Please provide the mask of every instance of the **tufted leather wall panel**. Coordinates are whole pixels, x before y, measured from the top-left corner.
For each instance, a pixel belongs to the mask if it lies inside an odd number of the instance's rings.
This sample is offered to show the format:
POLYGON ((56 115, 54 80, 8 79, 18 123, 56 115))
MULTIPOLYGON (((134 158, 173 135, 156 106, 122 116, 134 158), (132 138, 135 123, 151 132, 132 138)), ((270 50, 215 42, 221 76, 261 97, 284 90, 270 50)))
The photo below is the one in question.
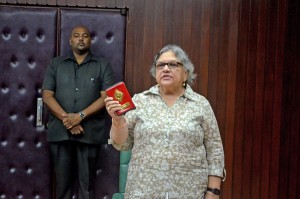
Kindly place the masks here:
POLYGON ((50 60, 56 53, 56 32, 57 10, 52 8, 30 8, 26 9, 18 7, 0 7, 0 29, 1 33, 0 42, 0 67, 1 71, 0 76, 0 111, 1 109, 0 119, 0 198, 8 199, 15 198, 50 198, 51 194, 51 179, 49 161, 48 147, 45 138, 45 134, 44 127, 35 128, 36 102, 37 97, 41 95, 40 90, 43 78, 44 71, 50 60))
MULTIPOLYGON (((39 199, 52 198, 52 187, 51 170, 44 126, 36 127, 36 98, 41 96, 40 90, 45 70, 51 58, 59 54, 64 55, 69 49, 69 35, 72 27, 79 24, 86 25, 92 31, 92 51, 109 59, 115 72, 117 81, 123 80, 125 47, 125 29, 126 17, 115 11, 103 11, 87 9, 36 8, 22 7, 0 7, 0 29, 1 33, 0 44, 0 67, 1 71, 0 76, 0 149, 0 198, 6 199, 15 198, 34 198, 39 199)), ((119 153, 109 145, 104 144, 99 157, 96 184, 97 198, 111 198, 113 193, 117 192, 118 188, 119 160, 119 153)), ((107 133, 111 122, 108 117, 107 133)))

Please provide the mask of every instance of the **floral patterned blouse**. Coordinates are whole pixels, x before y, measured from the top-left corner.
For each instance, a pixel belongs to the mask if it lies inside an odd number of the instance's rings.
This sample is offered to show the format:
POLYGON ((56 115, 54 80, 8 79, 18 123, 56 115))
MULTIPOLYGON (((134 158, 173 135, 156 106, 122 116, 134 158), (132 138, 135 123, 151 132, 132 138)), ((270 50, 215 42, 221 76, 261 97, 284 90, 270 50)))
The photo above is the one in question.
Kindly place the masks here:
POLYGON ((184 94, 170 108, 162 99, 158 90, 158 85, 157 85, 142 93, 134 95, 133 100, 136 106, 135 110, 127 112, 125 116, 129 130, 129 136, 126 142, 120 145, 113 143, 114 147, 118 150, 132 150, 132 154, 129 166, 125 195, 125 199, 147 198, 151 199, 158 198, 164 198, 197 199, 203 198, 207 187, 208 179, 208 175, 223 177, 224 165, 224 154, 222 142, 217 122, 212 109, 208 101, 202 96, 194 92, 188 84, 184 94))

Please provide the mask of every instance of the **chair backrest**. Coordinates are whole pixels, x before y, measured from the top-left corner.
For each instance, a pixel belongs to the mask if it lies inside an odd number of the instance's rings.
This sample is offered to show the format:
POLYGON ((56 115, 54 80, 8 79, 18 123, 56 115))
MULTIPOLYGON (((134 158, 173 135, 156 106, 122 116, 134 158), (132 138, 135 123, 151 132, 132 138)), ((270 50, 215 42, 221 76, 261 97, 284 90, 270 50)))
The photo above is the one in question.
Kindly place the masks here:
POLYGON ((127 151, 121 151, 120 154, 120 162, 119 179, 119 193, 115 193, 113 196, 113 199, 122 199, 124 198, 124 194, 126 185, 127 176, 128 172, 128 168, 131 157, 131 150, 127 151))

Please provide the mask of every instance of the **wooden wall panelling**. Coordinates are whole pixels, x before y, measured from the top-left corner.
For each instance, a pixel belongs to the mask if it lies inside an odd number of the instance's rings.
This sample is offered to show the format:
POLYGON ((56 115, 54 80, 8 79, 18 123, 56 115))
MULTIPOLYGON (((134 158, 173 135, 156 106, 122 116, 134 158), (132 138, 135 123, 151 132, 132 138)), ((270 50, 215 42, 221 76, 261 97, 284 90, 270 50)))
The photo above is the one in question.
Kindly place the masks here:
POLYGON ((125 8, 126 6, 126 0, 115 0, 115 7, 118 8, 125 8))
POLYGON ((275 163, 271 161, 271 156, 275 156, 280 154, 274 154, 271 152, 276 152, 273 149, 277 147, 276 145, 272 146, 272 139, 274 135, 272 131, 273 127, 274 109, 273 105, 274 101, 274 84, 275 79, 274 74, 276 69, 275 66, 276 47, 277 49, 276 40, 276 34, 279 27, 277 23, 278 17, 283 17, 278 15, 278 2, 269 2, 268 7, 268 23, 266 24, 267 28, 267 36, 266 40, 267 44, 266 49, 267 57, 266 55, 265 70, 264 98, 263 119, 263 137, 262 154, 262 171, 261 175, 262 181, 261 187, 267 187, 267 190, 261 192, 261 198, 270 198, 270 186, 273 182, 269 180, 271 175, 270 171, 271 165, 275 163))
POLYGON ((88 7, 92 7, 93 8, 97 7, 97 0, 86 0, 85 3, 86 6, 88 7))
POLYGON ((216 89, 215 88, 216 96, 216 103, 215 111, 217 118, 219 122, 219 127, 221 131, 222 140, 225 140, 224 134, 225 130, 226 112, 226 105, 227 101, 226 94, 228 70, 228 64, 227 59, 229 48, 228 50, 229 16, 229 9, 230 3, 225 1, 221 1, 220 4, 220 22, 219 29, 220 31, 219 36, 218 63, 216 66, 217 70, 216 89))
MULTIPOLYGON (((264 130, 262 129, 263 121, 263 105, 264 89, 263 91, 264 83, 264 75, 266 48, 266 36, 267 32, 266 29, 267 19, 266 14, 268 10, 268 1, 262 1, 260 2, 253 2, 253 9, 256 11, 252 15, 257 18, 253 22, 252 26, 255 26, 255 30, 256 38, 255 42, 256 48, 254 51, 256 59, 250 64, 254 66, 255 72, 255 79, 254 86, 255 84, 254 106, 253 131, 253 135, 252 162, 251 169, 252 167, 251 178, 251 197, 255 198, 259 198, 261 192, 260 185, 262 181, 260 175, 261 177, 262 168, 261 170, 262 162, 261 160, 262 156, 261 150, 264 143, 262 136, 264 134, 264 130)), ((253 41, 250 35, 250 41, 253 41)))
MULTIPOLYGON (((153 37, 152 48, 153 54, 151 58, 151 64, 153 61, 153 59, 156 53, 162 48, 163 44, 163 30, 164 22, 162 19, 164 18, 162 17, 164 14, 164 6, 163 1, 159 0, 154 0, 154 10, 152 11, 154 16, 153 32, 153 37)), ((155 84, 156 82, 153 77, 152 84, 155 84)))
MULTIPOLYGON (((274 88, 274 92, 273 94, 274 98, 273 107, 274 111, 273 118, 271 145, 271 164, 269 169, 270 179, 270 191, 269 198, 274 198, 278 197, 278 185, 280 180, 279 177, 280 165, 279 161, 280 157, 280 139, 281 124, 282 126, 281 120, 281 116, 286 113, 281 109, 282 99, 284 96, 282 91, 283 85, 284 56, 284 49, 286 32, 287 10, 287 0, 282 0, 277 2, 277 6, 275 7, 277 11, 276 47, 275 58, 274 88)), ((297 184, 296 182, 293 186, 289 186, 294 190, 299 190, 296 188, 297 184)), ((292 196, 287 196, 290 198, 295 198, 292 196)), ((299 35, 299 31, 298 33, 295 35, 299 35)))
POLYGON ((142 60, 143 60, 143 64, 144 65, 140 66, 142 70, 142 77, 143 81, 143 85, 147 86, 149 86, 144 89, 147 89, 151 86, 154 79, 150 74, 149 70, 151 65, 153 61, 153 58, 156 52, 154 52, 153 48, 153 44, 156 43, 156 39, 154 36, 154 28, 156 24, 155 25, 154 16, 154 3, 149 1, 145 1, 144 4, 144 22, 143 31, 144 35, 143 36, 143 40, 141 46, 145 47, 144 48, 141 52, 142 60))
POLYGON ((253 133, 252 163, 251 168, 252 168, 251 181, 252 188, 251 189, 251 197, 259 198, 262 191, 260 187, 262 182, 266 181, 261 179, 262 167, 262 152, 261 154, 262 147, 265 143, 265 140, 261 137, 264 133, 263 126, 263 109, 264 91, 263 89, 265 80, 264 75, 266 47, 266 36, 267 32, 266 29, 267 19, 264 14, 267 13, 268 4, 262 1, 257 3, 256 2, 254 9, 256 10, 255 15, 257 15, 257 19, 252 26, 255 26, 257 37, 256 39, 255 62, 252 63, 255 64, 255 87, 254 110, 253 133))
POLYGON ((164 23, 163 30, 162 28, 163 34, 163 45, 169 44, 171 43, 175 43, 175 41, 173 41, 173 34, 177 34, 179 31, 176 33, 173 32, 173 23, 175 20, 173 17, 173 11, 174 1, 164 1, 164 4, 163 9, 164 7, 162 19, 164 23))
POLYGON ((247 6, 247 17, 241 20, 243 24, 247 19, 248 28, 247 26, 247 36, 246 38, 247 48, 245 52, 246 54, 246 58, 244 67, 246 68, 246 72, 245 77, 246 78, 245 85, 245 99, 244 116, 245 120, 244 125, 244 133, 243 137, 244 143, 242 150, 243 150, 242 175, 243 182, 242 191, 242 197, 240 198, 247 199, 251 199, 251 190, 252 188, 251 175, 253 171, 251 169, 253 158, 252 149, 254 145, 253 130, 254 112, 255 82, 256 77, 255 70, 255 64, 256 56, 255 52, 256 48, 256 39, 257 41, 256 27, 252 27, 254 23, 255 25, 257 13, 256 15, 253 3, 254 4, 255 2, 251 0, 248 5, 245 3, 247 6))
POLYGON ((286 33, 286 41, 284 49, 284 61, 282 99, 282 115, 281 119, 280 150, 280 160, 279 162, 280 166, 279 181, 278 188, 279 186, 278 194, 279 198, 300 198, 300 192, 298 188, 300 181, 300 177, 299 173, 300 169, 300 155, 299 151, 300 137, 299 135, 300 131, 300 104, 299 106, 300 98, 299 86, 300 82, 300 58, 299 54, 300 48, 300 39, 299 35, 300 29, 299 25, 300 17, 300 2, 296 0, 288 0, 288 13, 286 33))
POLYGON ((25 4, 29 2, 26 0, 17 0, 19 1, 15 1, 20 4, 25 4))
POLYGON ((218 67, 220 63, 219 64, 220 49, 219 51, 220 45, 220 39, 221 17, 221 1, 217 0, 214 0, 210 3, 212 3, 211 24, 211 32, 210 41, 211 39, 209 51, 210 55, 208 71, 208 93, 207 97, 209 100, 211 105, 215 112, 217 119, 218 119, 217 105, 218 79, 218 67))
POLYGON ((291 7, 291 9, 295 9, 295 17, 296 18, 292 19, 294 25, 290 27, 293 31, 293 52, 292 50, 293 58, 292 56, 293 64, 293 68, 292 77, 293 81, 290 87, 289 92, 293 93, 293 99, 290 104, 292 108, 291 115, 292 115, 290 124, 291 126, 291 147, 289 152, 290 156, 290 169, 288 170, 289 176, 289 188, 288 192, 291 197, 300 198, 300 190, 298 189, 300 182, 300 152, 299 154, 300 148, 300 103, 299 105, 300 99, 300 94, 299 90, 300 80, 300 58, 299 54, 300 50, 300 28, 299 24, 300 18, 300 1, 293 1, 295 7, 291 7))
POLYGON ((247 50, 246 52, 247 47, 247 43, 248 21, 248 15, 246 11, 248 9, 249 1, 246 1, 243 3, 240 2, 240 6, 239 11, 240 11, 239 18, 238 41, 237 71, 236 82, 237 82, 236 86, 235 113, 235 126, 234 133, 235 131, 234 142, 234 160, 235 164, 233 166, 233 187, 235 191, 232 192, 233 199, 243 198, 244 194, 243 185, 248 186, 250 185, 243 181, 243 175, 244 171, 243 164, 244 157, 243 153, 244 137, 244 129, 245 109, 244 111, 245 103, 245 99, 246 91, 245 93, 246 72, 247 50))
POLYGON ((261 88, 264 86, 258 84, 260 75, 257 74, 257 70, 263 70, 264 66, 257 66, 257 50, 261 47, 258 44, 258 37, 259 37, 257 24, 259 20, 259 14, 258 9, 259 5, 259 1, 254 1, 254 0, 250 2, 249 13, 249 22, 248 47, 247 69, 246 96, 245 118, 247 118, 245 122, 245 141, 246 139, 244 150, 247 161, 244 161, 244 171, 246 175, 244 176, 245 180, 248 179, 249 186, 246 189, 246 198, 258 198, 259 194, 259 190, 260 174, 260 163, 261 155, 260 151, 256 151, 260 149, 261 143, 260 129, 254 129, 255 124, 257 116, 260 112, 256 113, 257 107, 262 100, 261 96, 262 92, 261 88), (252 168, 255 167, 256 169, 252 168))
MULTIPOLYGON (((29 4, 33 4, 33 5, 37 4, 37 0, 27 0, 26 3, 29 4)), ((18 0, 17 3, 19 3, 18 0)))
MULTIPOLYGON (((204 51, 208 53, 208 51, 203 50, 209 48, 210 23, 211 22, 208 22, 204 24, 201 23, 202 19, 202 12, 198 12, 203 10, 202 7, 202 1, 193 1, 193 3, 191 11, 192 16, 190 35, 186 35, 190 40, 190 45, 189 56, 195 68, 195 72, 197 75, 196 79, 193 86, 191 87, 194 89, 199 90, 201 84, 208 81, 208 63, 205 65, 200 65, 202 59, 206 59, 204 57, 205 53, 202 52, 204 51), (205 40, 203 38, 207 39, 207 45, 203 46, 204 45, 201 41, 205 40), (201 35, 201 32, 203 32, 203 35, 201 35)), ((207 96, 206 89, 204 88, 201 92, 202 95, 207 96)), ((184 33, 185 35, 185 31, 183 31, 184 33)))
POLYGON ((57 0, 57 4, 56 5, 60 6, 64 6, 68 5, 67 2, 67 0, 57 0))
MULTIPOLYGON (((47 4, 47 0, 36 0, 36 4, 39 5, 46 5, 47 4)), ((20 1, 19 3, 21 3, 20 1)))
POLYGON ((135 14, 134 0, 129 0, 127 1, 128 13, 127 17, 126 36, 126 47, 125 66, 125 80, 126 86, 127 86, 130 93, 133 94, 134 82, 133 73, 135 65, 134 62, 134 49, 135 43, 134 38, 135 30, 134 26, 135 26, 135 14))
MULTIPOLYGON (((300 196, 299 185, 300 181, 300 177, 299 173, 300 169, 300 153, 299 155, 300 147, 300 108, 299 104, 300 100, 300 95, 298 90, 299 90, 300 78, 300 66, 299 57, 296 58, 298 65, 294 64, 293 69, 293 76, 292 74, 293 81, 290 85, 290 90, 293 94, 292 96, 290 118, 291 120, 289 121, 290 125, 289 129, 291 133, 290 139, 289 150, 288 156, 289 156, 288 166, 289 165, 287 172, 288 176, 287 188, 288 186, 287 196, 291 198, 299 198, 300 196)), ((298 55, 296 54, 300 51, 299 45, 295 49, 294 55, 298 55)), ((299 38, 297 41, 299 42, 299 38)), ((299 21, 299 16, 298 19, 299 21)))
MULTIPOLYGON (((285 94, 285 98, 283 98, 283 102, 282 109, 284 109, 286 116, 281 119, 282 122, 280 140, 280 165, 279 178, 280 180, 278 186, 280 189, 278 190, 278 194, 279 198, 285 198, 288 193, 290 192, 289 187, 289 169, 290 163, 289 148, 291 136, 290 134, 285 132, 292 132, 291 124, 290 126, 289 123, 291 123, 292 113, 292 107, 287 105, 287 104, 291 101, 287 99, 292 99, 293 95, 293 92, 288 92, 292 90, 290 90, 291 83, 290 81, 291 77, 290 76, 294 71, 289 69, 289 67, 285 68, 285 73, 284 78, 284 83, 283 88, 285 94), (286 81, 290 82, 289 83, 289 88, 285 82, 286 81)), ((285 61, 285 64, 291 64, 291 62, 289 61, 285 61)), ((289 58, 291 58, 290 55, 289 58)))
MULTIPOLYGON (((192 41, 191 39, 192 25, 193 20, 192 16, 193 4, 193 0, 186 0, 182 6, 183 6, 182 11, 182 18, 183 22, 182 23, 182 27, 180 27, 180 30, 185 30, 183 31, 182 32, 181 47, 187 52, 191 60, 191 44, 196 41, 192 41)), ((192 60, 192 63, 194 63, 194 60, 192 60)), ((200 38, 199 39, 200 41, 200 38)))
POLYGON ((116 6, 116 0, 106 0, 105 3, 107 8, 115 8, 116 6))
POLYGON ((47 5, 52 5, 50 6, 55 5, 56 5, 56 0, 47 0, 47 5))
MULTIPOLYGON (((86 0, 78 0, 75 2, 73 3, 77 5, 75 6, 81 6, 82 7, 87 6, 87 4, 86 0)), ((93 1, 93 0, 89 2, 88 5, 91 6, 91 4, 93 1)))
MULTIPOLYGON (((285 50, 284 70, 283 79, 283 89, 282 110, 284 114, 281 118, 280 148, 280 160, 279 187, 278 194, 279 198, 285 198, 288 194, 292 195, 295 190, 291 190, 289 181, 291 177, 296 179, 294 172, 292 177, 289 173, 292 162, 296 162, 294 158, 298 156, 291 156, 290 153, 292 152, 290 146, 295 139, 292 135, 295 130, 292 121, 294 111, 296 107, 294 107, 295 94, 294 92, 295 84, 294 77, 296 70, 296 62, 298 56, 299 58, 299 53, 294 53, 297 48, 297 41, 300 42, 296 35, 299 35, 299 32, 295 32, 295 29, 291 28, 295 26, 299 20, 299 17, 297 17, 297 9, 299 13, 299 3, 297 7, 297 1, 290 0, 288 6, 290 6, 288 11, 286 37, 285 46, 284 50, 285 50)), ((299 144, 299 139, 297 139, 299 144)))
MULTIPOLYGON (((300 161, 299 148, 300 138, 299 134, 300 114, 300 109, 299 104, 300 98, 299 89, 300 77, 299 42, 300 42, 299 35, 299 30, 295 31, 290 28, 287 31, 287 39, 285 49, 286 56, 284 66, 283 88, 282 111, 281 125, 280 144, 280 162, 279 185, 280 189, 278 191, 279 198, 299 198, 300 192, 297 188, 300 182, 299 172, 300 168, 300 161)), ((296 13, 290 14, 288 22, 290 27, 295 27, 295 26, 299 20, 299 6, 298 8, 298 17, 296 13)))
POLYGON ((131 13, 135 15, 132 16, 135 22, 134 25, 135 32, 133 34, 133 43, 134 49, 133 47, 134 58, 133 67, 133 71, 129 71, 127 72, 132 74, 131 80, 130 78, 129 81, 133 81, 133 85, 134 91, 132 92, 136 93, 140 92, 144 90, 145 86, 143 83, 143 79, 146 75, 147 74, 143 73, 145 67, 144 65, 143 56, 146 46, 143 46, 144 32, 144 20, 145 22, 144 7, 145 2, 146 1, 143 0, 139 1, 134 1, 135 13, 131 13))
POLYGON ((226 154, 225 161, 226 163, 227 179, 223 185, 223 198, 229 198, 227 199, 233 198, 232 195, 235 191, 232 187, 233 183, 233 165, 235 164, 234 157, 234 140, 235 132, 234 134, 235 116, 235 100, 236 90, 237 60, 238 34, 239 22, 238 24, 239 14, 239 0, 230 1, 229 10, 229 15, 228 44, 228 52, 227 61, 228 67, 227 86, 226 91, 227 89, 226 111, 225 130, 223 133, 224 141, 223 140, 224 145, 224 149, 226 154))
MULTIPOLYGON (((202 6, 202 11, 206 13, 208 8, 210 11, 210 19, 209 21, 205 19, 205 15, 202 15, 203 21, 204 24, 209 22, 210 32, 209 38, 210 40, 208 48, 201 52, 204 52, 201 58, 204 59, 208 56, 207 77, 206 85, 207 97, 214 110, 217 119, 223 142, 224 143, 225 139, 224 134, 225 136, 226 106, 226 90, 227 84, 228 66, 227 62, 228 44, 228 26, 229 20, 225 17, 230 13, 226 9, 228 5, 228 2, 215 0, 217 1, 203 1, 202 6)), ((205 42, 205 39, 202 39, 200 43, 205 42)), ((201 82, 203 81, 201 78, 201 82)))
POLYGON ((173 22, 173 26, 172 30, 171 30, 173 34, 172 35, 172 39, 171 43, 174 43, 180 45, 182 48, 182 44, 183 30, 185 30, 181 27, 183 27, 183 15, 184 8, 182 8, 186 5, 184 5, 184 1, 180 0, 174 0, 173 9, 171 18, 173 22))
MULTIPOLYGON (((233 171, 229 168, 232 167, 232 163, 228 164, 227 158, 232 159, 228 154, 232 153, 232 147, 226 149, 226 135, 225 137, 227 118, 228 117, 226 109, 227 109, 226 105, 228 104, 227 94, 228 86, 230 86, 228 83, 228 77, 230 74, 228 72, 229 67, 228 66, 229 44, 229 39, 230 19, 229 15, 231 11, 230 10, 231 2, 221 1, 220 4, 220 34, 219 39, 220 37, 219 43, 220 41, 218 52, 219 50, 219 55, 217 69, 218 73, 216 81, 217 82, 216 95, 216 104, 215 111, 221 133, 224 148, 226 152, 225 163, 227 172, 230 176, 233 171)), ((224 188, 221 190, 225 190, 226 183, 231 183, 231 178, 229 177, 223 185, 224 188)), ((231 74, 232 76, 236 74, 231 74)), ((231 189, 226 189, 229 190, 231 189)))
POLYGON ((8 0, 3 2, 6 3, 6 2, 10 4, 14 4, 17 3, 17 0, 8 0))
POLYGON ((199 42, 196 43, 197 46, 199 44, 200 49, 195 46, 196 52, 194 59, 196 58, 197 60, 196 70, 198 70, 199 74, 199 75, 196 82, 197 82, 198 87, 195 88, 201 93, 199 94, 201 94, 206 97, 208 96, 208 81, 209 73, 208 69, 209 67, 210 53, 211 33, 212 7, 212 3, 209 1, 203 1, 201 4, 201 11, 200 13, 196 10, 197 6, 195 9, 193 13, 198 13, 200 14, 199 18, 200 19, 193 22, 198 24, 195 25, 200 27, 199 33, 194 34, 198 37, 199 42))
POLYGON ((97 7, 103 7, 101 8, 106 7, 106 0, 96 0, 96 3, 97 7))
POLYGON ((82 2, 82 0, 75 0, 77 1, 71 0, 66 0, 66 5, 69 6, 80 6, 82 2))

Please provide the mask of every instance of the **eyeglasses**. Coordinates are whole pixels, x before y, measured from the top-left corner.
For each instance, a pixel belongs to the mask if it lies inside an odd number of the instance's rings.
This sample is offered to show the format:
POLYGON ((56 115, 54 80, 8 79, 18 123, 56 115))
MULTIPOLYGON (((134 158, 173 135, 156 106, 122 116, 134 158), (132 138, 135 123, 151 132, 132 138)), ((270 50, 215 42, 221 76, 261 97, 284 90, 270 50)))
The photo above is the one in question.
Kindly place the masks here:
POLYGON ((174 69, 183 65, 182 63, 178 62, 172 62, 166 63, 160 62, 162 63, 157 63, 156 68, 157 70, 161 70, 165 68, 166 64, 167 65, 169 69, 174 69))

